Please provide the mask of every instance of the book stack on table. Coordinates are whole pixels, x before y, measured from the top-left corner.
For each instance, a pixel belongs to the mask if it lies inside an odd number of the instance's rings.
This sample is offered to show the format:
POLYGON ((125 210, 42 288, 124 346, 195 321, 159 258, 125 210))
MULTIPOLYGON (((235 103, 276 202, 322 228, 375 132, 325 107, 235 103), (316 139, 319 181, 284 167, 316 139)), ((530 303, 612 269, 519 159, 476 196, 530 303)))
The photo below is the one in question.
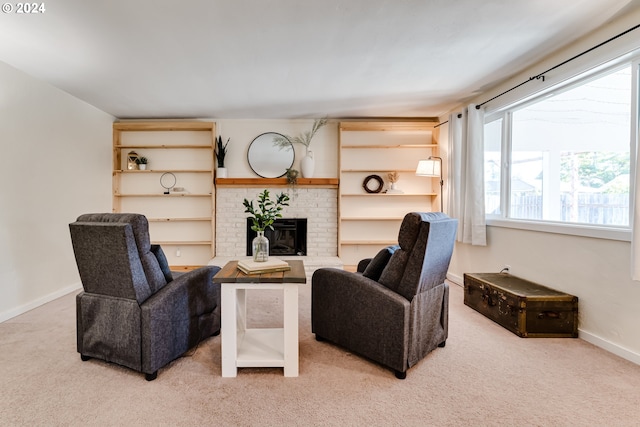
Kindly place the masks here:
POLYGON ((276 272, 286 271, 291 270, 290 265, 285 261, 273 257, 269 257, 268 261, 261 262, 257 262, 249 259, 247 260, 242 260, 238 261, 238 269, 247 274, 258 274, 276 272))

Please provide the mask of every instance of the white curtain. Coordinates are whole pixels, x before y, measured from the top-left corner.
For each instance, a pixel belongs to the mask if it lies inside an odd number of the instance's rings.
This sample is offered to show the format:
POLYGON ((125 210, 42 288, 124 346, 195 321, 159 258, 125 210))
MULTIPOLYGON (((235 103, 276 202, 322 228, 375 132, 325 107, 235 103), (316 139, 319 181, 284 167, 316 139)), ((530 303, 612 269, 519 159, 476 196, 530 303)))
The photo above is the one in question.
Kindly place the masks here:
POLYGON ((449 119, 449 160, 448 211, 450 216, 459 219, 457 238, 459 242, 475 245, 486 245, 486 229, 484 195, 484 109, 476 109, 475 104, 470 104, 462 114, 452 114, 449 119))
POLYGON ((634 204, 633 210, 632 225, 631 256, 631 270, 632 280, 636 281, 640 281, 640 169, 640 150, 636 150, 636 162, 634 204))

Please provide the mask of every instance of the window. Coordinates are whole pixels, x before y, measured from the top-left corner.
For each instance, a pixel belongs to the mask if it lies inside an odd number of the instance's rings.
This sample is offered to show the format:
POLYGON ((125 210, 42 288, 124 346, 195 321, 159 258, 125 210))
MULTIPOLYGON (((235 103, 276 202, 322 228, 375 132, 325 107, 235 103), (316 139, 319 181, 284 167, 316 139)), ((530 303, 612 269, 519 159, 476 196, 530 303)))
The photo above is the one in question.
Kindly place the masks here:
POLYGON ((533 221, 544 221, 597 226, 629 227, 631 167, 631 140, 630 136, 632 112, 632 66, 628 66, 600 74, 562 88, 555 88, 552 93, 489 116, 485 128, 485 208, 488 216, 533 221))

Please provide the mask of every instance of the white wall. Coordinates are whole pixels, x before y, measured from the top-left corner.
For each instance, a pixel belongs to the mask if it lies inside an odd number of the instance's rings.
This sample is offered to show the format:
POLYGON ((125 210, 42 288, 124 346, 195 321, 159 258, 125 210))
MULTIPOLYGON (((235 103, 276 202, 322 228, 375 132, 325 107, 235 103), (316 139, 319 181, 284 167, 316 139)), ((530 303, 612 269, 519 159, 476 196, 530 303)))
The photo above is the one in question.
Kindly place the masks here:
MULTIPOLYGON (((225 160, 225 166, 228 170, 228 178, 243 178, 258 177, 251 169, 247 160, 247 154, 249 146, 255 137, 266 132, 275 132, 291 136, 295 136, 312 129, 313 120, 246 120, 218 119, 216 123, 216 133, 222 137, 224 143, 231 137, 228 147, 228 153, 225 160)), ((315 162, 314 178, 338 178, 338 138, 337 121, 329 121, 326 126, 322 127, 313 138, 310 146, 315 162)), ((297 143, 294 147, 295 155, 293 169, 300 171, 300 160, 305 154, 305 148, 297 143)))
POLYGON ((0 62, 0 322, 81 287, 71 246, 68 225, 80 214, 91 211, 111 211, 111 125, 113 117, 55 88, 0 62))
MULTIPOLYGON (((630 243, 626 242, 496 227, 489 226, 488 231, 488 245, 484 247, 456 244, 450 270, 451 277, 460 283, 464 272, 497 272, 506 264, 510 265, 512 274, 579 296, 579 323, 580 337, 630 360, 640 364, 640 283, 630 279, 630 243)), ((545 83, 533 82, 487 105, 490 110, 526 96, 571 76, 640 47, 639 29, 577 61, 562 67, 548 76, 545 83)), ((553 66, 634 26, 640 19, 640 13, 633 13, 605 27, 566 49, 551 56, 542 63, 515 77, 494 90, 482 94, 473 102, 480 103, 553 66)), ((441 142, 446 143, 448 130, 446 125, 441 127, 441 142)))

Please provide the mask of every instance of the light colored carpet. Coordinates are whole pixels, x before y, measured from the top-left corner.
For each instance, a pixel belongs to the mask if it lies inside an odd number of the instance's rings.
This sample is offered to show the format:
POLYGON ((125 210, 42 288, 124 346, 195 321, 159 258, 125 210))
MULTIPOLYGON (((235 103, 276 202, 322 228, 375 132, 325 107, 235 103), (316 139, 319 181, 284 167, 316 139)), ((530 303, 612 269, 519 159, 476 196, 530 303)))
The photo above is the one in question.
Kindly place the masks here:
MULTIPOLYGON (((437 349, 409 371, 406 381, 397 380, 391 371, 325 342, 316 342, 310 330, 310 285, 304 285, 300 295, 300 377, 284 379, 281 368, 240 368, 237 378, 221 378, 220 337, 213 337, 160 371, 157 380, 148 383, 141 374, 96 360, 82 362, 75 349, 75 298, 69 295, 25 314, 0 324, 0 425, 7 426, 202 426, 206 425, 271 426, 293 425, 306 426, 633 426, 640 425, 640 367, 578 339, 521 339, 463 305, 463 293, 460 287, 452 285, 449 338, 445 348, 437 349)), ((250 321, 275 327, 279 322, 281 297, 276 291, 257 291, 249 295, 250 321)))

